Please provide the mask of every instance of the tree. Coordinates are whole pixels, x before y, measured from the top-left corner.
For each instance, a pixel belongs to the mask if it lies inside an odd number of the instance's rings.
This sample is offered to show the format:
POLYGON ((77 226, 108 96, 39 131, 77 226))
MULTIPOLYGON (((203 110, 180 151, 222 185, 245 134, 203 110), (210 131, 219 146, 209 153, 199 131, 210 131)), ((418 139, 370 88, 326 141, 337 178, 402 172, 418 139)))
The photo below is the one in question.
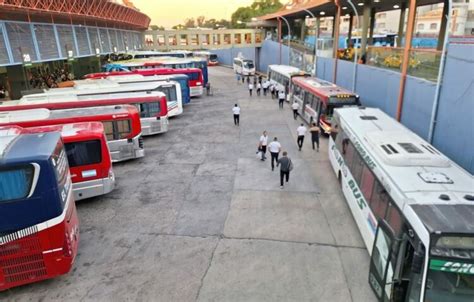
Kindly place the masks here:
POLYGON ((166 29, 162 26, 154 25, 150 25, 150 29, 153 30, 164 30, 166 29))
POLYGON ((194 28, 196 27, 196 23, 194 18, 189 18, 185 19, 184 27, 187 28, 194 28))
POLYGON ((244 22, 249 22, 252 18, 261 16, 275 12, 280 9, 283 5, 281 4, 279 0, 255 0, 250 6, 238 8, 232 15, 231 18, 232 26, 235 28, 244 28, 245 26, 244 22))
POLYGON ((205 21, 205 16, 200 16, 196 18, 196 22, 198 27, 204 27, 205 21))

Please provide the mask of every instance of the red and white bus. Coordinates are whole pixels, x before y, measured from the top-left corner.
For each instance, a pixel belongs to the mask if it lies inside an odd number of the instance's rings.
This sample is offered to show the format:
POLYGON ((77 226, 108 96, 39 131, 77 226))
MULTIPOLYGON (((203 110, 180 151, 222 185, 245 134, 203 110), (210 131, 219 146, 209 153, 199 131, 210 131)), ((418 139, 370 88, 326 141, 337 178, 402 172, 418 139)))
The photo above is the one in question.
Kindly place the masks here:
POLYGON ((139 115, 136 107, 129 105, 119 105, 115 106, 108 106, 58 110, 38 109, 25 110, 5 112, 0 112, 0 126, 5 126, 16 125, 24 128, 75 123, 82 122, 102 122, 113 162, 118 162, 143 157, 144 155, 143 139, 141 135, 141 127, 139 115))
POLYGON ((21 100, 30 101, 44 100, 51 96, 56 97, 71 95, 71 94, 76 95, 78 99, 93 99, 100 95, 115 94, 121 94, 123 95, 135 92, 151 92, 156 91, 164 93, 166 96, 168 113, 168 117, 182 114, 183 110, 181 89, 181 85, 177 82, 173 81, 158 81, 139 83, 124 83, 120 84, 109 80, 104 79, 92 80, 89 79, 85 80, 81 80, 73 81, 71 87, 47 89, 43 93, 29 94, 22 97, 21 100))
POLYGON ((335 108, 346 106, 354 106, 359 104, 359 96, 330 82, 312 77, 297 76, 299 77, 291 77, 292 84, 290 90, 292 91, 291 98, 291 103, 297 101, 300 106, 300 115, 306 122, 311 124, 314 122, 318 121, 320 127, 325 134, 329 135, 331 131, 331 122, 333 114, 335 108))
POLYGON ((193 54, 194 57, 200 57, 206 59, 208 63, 208 66, 217 66, 219 63, 217 54, 212 53, 208 51, 194 51, 193 54))
POLYGON ((71 270, 77 254, 79 238, 79 225, 66 153, 60 133, 55 132, 36 134, 24 134, 21 129, 7 128, 0 130, 0 158, 2 163, 0 169, 0 291, 6 290, 13 287, 35 282, 66 274, 71 270))
POLYGON ((115 71, 94 73, 85 75, 84 78, 89 79, 106 78, 110 76, 128 75, 133 74, 137 74, 145 76, 166 75, 184 74, 189 78, 188 82, 190 87, 191 97, 202 96, 203 94, 203 75, 201 69, 197 68, 180 68, 176 69, 168 68, 155 68, 151 69, 137 69, 130 71, 115 71))
POLYGON ((80 96, 75 94, 59 95, 38 94, 36 98, 28 101, 22 100, 4 102, 0 107, 0 112, 5 111, 12 111, 45 108, 50 110, 71 109, 76 108, 93 107, 130 104, 135 106, 139 110, 142 132, 142 136, 147 136, 167 132, 169 123, 168 118, 168 110, 166 98, 163 93, 154 91, 150 92, 144 91, 142 92, 135 92, 124 94, 105 94, 80 96))
POLYGON ((113 172, 111 158, 103 126, 101 122, 87 122, 81 123, 37 127, 25 129, 28 133, 60 132, 65 148, 70 170, 72 182, 74 197, 76 201, 106 194, 112 191, 115 186, 115 176, 113 172))

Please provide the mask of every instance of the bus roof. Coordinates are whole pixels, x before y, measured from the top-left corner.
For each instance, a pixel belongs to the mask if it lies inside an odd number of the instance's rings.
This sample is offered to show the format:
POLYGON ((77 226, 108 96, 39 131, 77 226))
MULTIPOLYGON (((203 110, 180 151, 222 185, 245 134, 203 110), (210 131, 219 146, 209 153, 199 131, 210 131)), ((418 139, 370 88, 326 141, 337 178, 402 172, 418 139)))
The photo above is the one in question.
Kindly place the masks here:
POLYGON ((0 112, 0 124, 11 124, 31 121, 48 120, 60 119, 84 116, 121 115, 128 115, 133 112, 137 112, 136 108, 131 105, 121 105, 119 106, 112 106, 92 107, 58 110, 36 109, 5 112, 0 112))
POLYGON ((164 81, 168 82, 173 80, 173 77, 178 78, 188 78, 186 75, 182 74, 157 75, 146 76, 139 74, 131 74, 129 75, 117 75, 109 76, 105 79, 118 83, 139 82, 147 82, 160 81, 164 81))
POLYGON ((390 117, 379 109, 359 107, 345 107, 334 110, 340 118, 344 130, 349 129, 355 139, 362 144, 378 167, 382 171, 385 182, 392 194, 396 192, 402 196, 402 205, 397 202, 402 210, 406 206, 410 206, 430 232, 469 233, 474 233, 474 195, 473 176, 453 162, 430 144, 390 117))
POLYGON ((37 134, 27 134, 22 132, 24 131, 17 132, 18 129, 13 131, 14 132, 4 136, 0 136, 0 163, 3 165, 8 164, 23 163, 30 162, 33 160, 37 161, 38 159, 47 160, 53 154, 61 135, 57 132, 37 134))
POLYGON ((6 110, 3 108, 11 108, 15 106, 25 106, 34 104, 55 103, 71 102, 80 101, 93 101, 116 100, 127 100, 131 102, 137 99, 142 99, 161 98, 166 97, 164 93, 157 91, 140 91, 136 92, 131 92, 126 94, 122 93, 114 94, 107 94, 87 95, 79 97, 77 94, 71 93, 60 95, 62 94, 48 94, 44 93, 40 94, 36 94, 37 97, 29 99, 23 99, 11 101, 3 102, 0 106, 0 111, 8 111, 12 109, 6 110))
POLYGON ((301 72, 302 71, 298 68, 292 66, 284 65, 269 65, 268 68, 270 70, 274 70, 279 73, 288 76, 286 77, 290 77, 292 74, 301 72))
POLYGON ((76 141, 95 138, 102 138, 104 134, 104 128, 102 122, 82 122, 78 123, 64 124, 56 125, 44 126, 29 128, 25 129, 25 132, 32 133, 60 132, 63 139, 66 143, 69 141, 76 141))
POLYGON ((292 77, 292 83, 304 88, 310 92, 317 95, 322 98, 327 99, 333 96, 344 95, 356 95, 348 90, 344 88, 340 87, 333 83, 313 77, 292 77))
POLYGON ((152 82, 142 83, 139 85, 125 85, 104 79, 100 79, 94 80, 89 79, 80 81, 88 81, 84 82, 76 81, 75 87, 61 88, 55 88, 47 90, 43 93, 33 94, 23 96, 20 100, 31 100, 44 99, 46 95, 65 95, 69 94, 86 95, 104 94, 125 93, 129 93, 143 91, 152 91, 161 85, 168 84, 164 81, 160 82, 152 82), (96 81, 99 83, 92 83, 96 81))

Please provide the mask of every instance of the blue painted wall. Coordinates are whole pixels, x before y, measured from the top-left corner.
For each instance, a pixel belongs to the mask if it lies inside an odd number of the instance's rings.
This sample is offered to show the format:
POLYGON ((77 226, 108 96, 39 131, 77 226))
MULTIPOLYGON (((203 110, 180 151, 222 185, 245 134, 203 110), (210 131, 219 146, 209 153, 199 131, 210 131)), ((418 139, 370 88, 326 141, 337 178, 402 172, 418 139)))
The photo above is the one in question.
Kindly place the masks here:
POLYGON ((280 44, 274 41, 269 40, 265 40, 262 45, 260 52, 259 64, 258 69, 266 74, 268 65, 277 64, 289 65, 289 49, 286 45, 281 45, 282 54, 281 58, 282 62, 280 64, 280 44))
POLYGON ((433 143, 437 148, 473 174, 474 174, 474 44, 449 44, 448 53, 441 91, 439 107, 433 143))
POLYGON ((426 140, 428 140, 428 135, 429 131, 432 108, 436 85, 435 83, 411 76, 407 76, 405 88, 404 100, 402 112, 401 122, 410 129, 426 140))
POLYGON ((234 47, 232 48, 222 49, 218 49, 212 50, 212 54, 213 53, 217 54, 218 58, 220 64, 231 66, 232 66, 233 59, 238 56, 239 53, 243 53, 241 54, 247 59, 255 60, 256 49, 252 47, 238 48, 234 47))

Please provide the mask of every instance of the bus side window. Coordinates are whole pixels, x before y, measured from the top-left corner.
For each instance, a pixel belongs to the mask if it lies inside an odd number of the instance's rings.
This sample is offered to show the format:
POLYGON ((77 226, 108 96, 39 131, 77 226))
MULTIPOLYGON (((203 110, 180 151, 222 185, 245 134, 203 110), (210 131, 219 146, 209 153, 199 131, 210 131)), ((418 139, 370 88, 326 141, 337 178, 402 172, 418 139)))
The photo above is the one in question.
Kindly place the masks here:
POLYGON ((388 207, 389 199, 389 197, 386 191, 379 181, 376 181, 375 184, 372 194, 372 197, 370 201, 370 207, 377 219, 384 219, 386 211, 388 207))
POLYGON ((390 201, 389 208, 387 212, 387 215, 386 220, 392 228, 397 236, 401 234, 403 224, 402 217, 398 208, 394 205, 393 201, 390 201))
MULTIPOLYGON (((350 169, 353 177, 356 182, 359 186, 360 187, 362 171, 365 164, 362 158, 357 151, 354 152, 353 161, 350 169)), ((352 143, 350 143, 350 144, 353 150, 353 148, 352 143)))
POLYGON ((362 193, 367 201, 371 199, 375 180, 374 174, 372 172, 365 164, 362 172, 361 183, 361 189, 362 193))
POLYGON ((343 156, 345 160, 346 166, 351 167, 354 156, 354 152, 355 150, 352 144, 348 138, 342 140, 342 144, 343 156))
POLYGON ((116 128, 118 136, 121 139, 125 139, 130 133, 131 129, 130 124, 130 120, 118 120, 120 121, 116 121, 117 129, 116 128))
POLYGON ((103 122, 104 130, 106 137, 108 141, 114 139, 113 122, 109 121, 105 122, 103 122))

